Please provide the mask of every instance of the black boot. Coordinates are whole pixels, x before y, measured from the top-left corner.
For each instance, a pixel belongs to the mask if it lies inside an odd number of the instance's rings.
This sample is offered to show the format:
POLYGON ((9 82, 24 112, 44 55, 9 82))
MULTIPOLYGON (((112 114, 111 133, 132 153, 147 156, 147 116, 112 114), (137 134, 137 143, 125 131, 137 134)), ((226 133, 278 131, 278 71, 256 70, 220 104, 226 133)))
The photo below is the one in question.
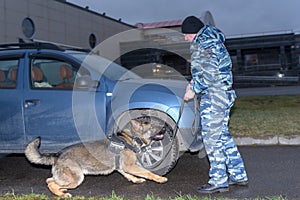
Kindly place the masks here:
POLYGON ((247 180, 245 181, 235 181, 229 180, 229 185, 243 186, 247 186, 248 185, 248 181, 247 180))
POLYGON ((229 190, 228 186, 215 186, 210 184, 206 184, 206 185, 201 186, 197 188, 197 191, 201 193, 212 194, 212 193, 221 192, 219 193, 224 192, 228 192, 229 190))

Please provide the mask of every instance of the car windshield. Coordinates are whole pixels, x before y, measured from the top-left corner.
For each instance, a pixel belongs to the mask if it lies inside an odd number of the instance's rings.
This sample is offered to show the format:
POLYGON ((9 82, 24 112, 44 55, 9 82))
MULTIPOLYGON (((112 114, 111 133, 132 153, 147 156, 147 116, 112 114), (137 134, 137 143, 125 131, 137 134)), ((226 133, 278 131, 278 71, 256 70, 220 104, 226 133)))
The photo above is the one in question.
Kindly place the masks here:
POLYGON ((140 79, 141 77, 125 68, 115 63, 95 54, 75 53, 69 53, 73 56, 81 61, 83 65, 87 65, 97 71, 101 74, 110 79, 113 80, 119 81, 131 79, 140 79))

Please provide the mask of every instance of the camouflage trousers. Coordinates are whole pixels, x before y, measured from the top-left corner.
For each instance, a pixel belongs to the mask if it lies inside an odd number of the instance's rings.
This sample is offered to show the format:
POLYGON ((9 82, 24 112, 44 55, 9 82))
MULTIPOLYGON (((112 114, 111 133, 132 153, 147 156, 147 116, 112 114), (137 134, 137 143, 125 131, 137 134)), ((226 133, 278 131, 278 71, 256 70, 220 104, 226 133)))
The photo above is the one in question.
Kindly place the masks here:
POLYGON ((235 100, 236 96, 234 90, 230 91, 225 91, 203 94, 201 98, 200 104, 202 135, 203 140, 210 164, 209 175, 210 179, 208 183, 212 185, 228 186, 228 176, 233 181, 244 181, 248 180, 246 172, 242 158, 234 142, 232 137, 229 132, 228 127, 229 118, 230 110, 235 100))

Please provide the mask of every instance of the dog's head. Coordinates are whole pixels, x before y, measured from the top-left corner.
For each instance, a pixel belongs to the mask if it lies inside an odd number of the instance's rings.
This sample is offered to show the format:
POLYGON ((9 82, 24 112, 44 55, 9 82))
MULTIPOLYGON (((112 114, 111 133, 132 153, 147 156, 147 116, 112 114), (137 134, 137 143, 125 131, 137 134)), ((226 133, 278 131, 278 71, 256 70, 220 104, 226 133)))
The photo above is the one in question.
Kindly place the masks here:
POLYGON ((123 130, 121 134, 121 135, 126 141, 128 143, 137 147, 140 147, 147 146, 154 140, 162 140, 164 136, 165 132, 165 127, 160 125, 160 126, 154 124, 149 121, 142 120, 136 119, 132 119, 130 122, 131 127, 129 130, 128 128, 123 130))

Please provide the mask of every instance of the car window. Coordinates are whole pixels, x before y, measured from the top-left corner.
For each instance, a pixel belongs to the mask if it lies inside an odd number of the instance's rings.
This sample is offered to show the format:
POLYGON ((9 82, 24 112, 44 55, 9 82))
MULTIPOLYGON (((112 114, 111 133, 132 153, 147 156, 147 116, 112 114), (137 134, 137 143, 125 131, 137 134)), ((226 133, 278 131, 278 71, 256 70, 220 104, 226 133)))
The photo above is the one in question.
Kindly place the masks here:
POLYGON ((141 77, 125 68, 115 63, 95 54, 91 54, 75 53, 71 53, 71 55, 72 55, 81 61, 81 62, 97 71, 102 75, 106 77, 111 80, 119 81, 131 79, 141 79, 141 77))
POLYGON ((16 59, 1 59, 0 62, 0 89, 7 89, 16 88, 17 74, 18 69, 18 65, 19 59, 15 58, 16 59))
POLYGON ((31 87, 35 89, 67 89, 72 90, 73 88, 74 82, 78 71, 77 68, 73 67, 72 64, 60 60, 49 58, 32 58, 31 61, 31 87))

